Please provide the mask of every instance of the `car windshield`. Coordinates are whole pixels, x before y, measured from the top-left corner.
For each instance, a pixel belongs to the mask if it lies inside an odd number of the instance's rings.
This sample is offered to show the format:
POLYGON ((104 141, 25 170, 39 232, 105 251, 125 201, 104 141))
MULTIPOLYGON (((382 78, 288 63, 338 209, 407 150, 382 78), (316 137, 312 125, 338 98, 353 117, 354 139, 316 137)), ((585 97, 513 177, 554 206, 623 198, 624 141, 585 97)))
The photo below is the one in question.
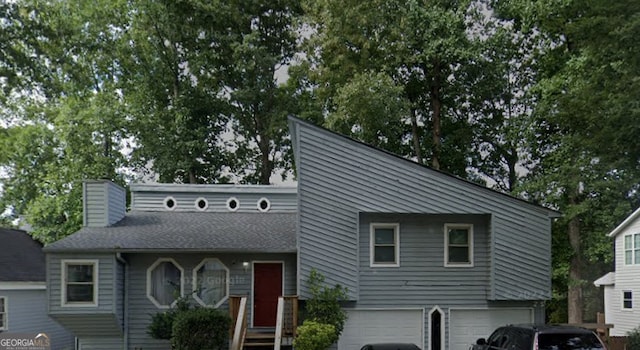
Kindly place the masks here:
POLYGON ((604 348, 596 336, 588 333, 580 334, 546 333, 548 334, 540 334, 538 338, 538 350, 599 350, 604 348))

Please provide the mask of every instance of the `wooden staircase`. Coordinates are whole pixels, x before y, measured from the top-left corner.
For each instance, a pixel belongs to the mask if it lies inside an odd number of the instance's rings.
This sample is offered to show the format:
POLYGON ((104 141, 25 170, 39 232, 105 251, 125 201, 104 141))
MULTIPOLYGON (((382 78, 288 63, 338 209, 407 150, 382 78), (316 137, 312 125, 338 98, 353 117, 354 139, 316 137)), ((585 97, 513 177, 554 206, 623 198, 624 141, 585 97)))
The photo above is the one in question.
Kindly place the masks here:
POLYGON ((281 350, 282 345, 287 346, 291 345, 296 333, 298 318, 298 300, 297 296, 282 296, 278 298, 276 325, 275 329, 271 328, 261 328, 249 329, 247 326, 247 296, 231 296, 229 306, 229 311, 232 318, 232 327, 230 331, 230 350, 243 350, 266 349, 281 350))
POLYGON ((276 334, 275 330, 265 330, 261 329, 259 330, 251 329, 246 332, 244 342, 244 349, 261 348, 269 348, 273 349, 275 345, 276 341, 276 334))

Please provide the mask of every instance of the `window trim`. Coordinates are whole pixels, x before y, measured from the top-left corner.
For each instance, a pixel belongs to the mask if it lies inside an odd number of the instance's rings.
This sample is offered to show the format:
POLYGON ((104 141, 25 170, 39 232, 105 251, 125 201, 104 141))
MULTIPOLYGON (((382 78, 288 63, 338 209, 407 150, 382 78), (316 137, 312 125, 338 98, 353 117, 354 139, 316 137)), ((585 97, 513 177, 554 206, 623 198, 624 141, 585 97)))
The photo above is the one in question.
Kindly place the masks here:
POLYGON ((381 223, 370 223, 370 266, 375 268, 380 267, 400 267, 400 223, 381 223), (394 231, 394 243, 395 263, 386 263, 388 262, 379 263, 375 261, 375 250, 376 246, 375 241, 375 230, 378 228, 392 228, 394 231))
MULTIPOLYGON (((435 312, 439 312, 440 316, 440 340, 441 348, 444 348, 445 342, 445 314, 441 308, 436 304, 428 313, 428 332, 430 338, 433 331, 433 327, 432 316, 435 312)), ((428 343, 428 350, 432 350, 432 340, 430 339, 428 343)))
POLYGON ((4 305, 3 306, 3 310, 5 311, 0 312, 0 319, 3 321, 0 325, 0 331, 7 331, 9 330, 8 323, 8 298, 5 296, 0 296, 0 304, 4 305))
POLYGON ((444 267, 474 267, 474 225, 466 223, 445 223, 444 228, 444 267), (449 261, 449 237, 448 233, 449 229, 468 229, 468 249, 468 256, 469 262, 465 263, 458 263, 449 261))
POLYGON ((153 270, 159 265, 164 262, 169 262, 173 264, 180 272, 180 297, 183 297, 185 294, 185 277, 184 270, 181 265, 176 262, 173 258, 159 258, 147 269, 146 278, 146 293, 147 299, 153 303, 157 308, 162 309, 168 309, 175 305, 178 300, 174 300, 171 304, 167 305, 163 305, 158 302, 151 294, 151 275, 153 270))
POLYGON ((193 297, 200 305, 204 307, 217 308, 229 298, 230 288, 230 270, 220 259, 216 258, 205 258, 192 270, 193 280, 192 285, 193 297), (198 296, 197 291, 198 286, 197 273, 200 268, 210 261, 216 261, 223 266, 226 271, 225 282, 225 296, 218 301, 215 305, 208 304, 198 296))
POLYGON ((61 306, 66 307, 97 307, 99 303, 98 297, 99 285, 99 259, 61 259, 61 306), (68 302, 66 297, 67 291, 67 265, 92 265, 93 269, 93 302, 68 302))
POLYGON ((624 235, 622 245, 624 266, 640 266, 640 264, 636 263, 636 260, 639 259, 636 254, 640 253, 640 246, 635 245, 636 240, 636 236, 640 236, 640 233, 635 232, 633 233, 629 233, 624 235), (628 237, 631 241, 631 245, 630 249, 626 249, 626 241, 628 237), (631 255, 630 256, 630 262, 627 262, 627 254, 631 255))
POLYGON ((621 310, 624 311, 630 311, 634 310, 633 303, 634 298, 633 295, 634 294, 632 290, 622 290, 621 293, 621 310), (625 305, 626 300, 631 302, 631 307, 627 308, 625 305), (626 299, 625 297, 625 293, 629 293, 631 294, 631 298, 630 299, 626 299))

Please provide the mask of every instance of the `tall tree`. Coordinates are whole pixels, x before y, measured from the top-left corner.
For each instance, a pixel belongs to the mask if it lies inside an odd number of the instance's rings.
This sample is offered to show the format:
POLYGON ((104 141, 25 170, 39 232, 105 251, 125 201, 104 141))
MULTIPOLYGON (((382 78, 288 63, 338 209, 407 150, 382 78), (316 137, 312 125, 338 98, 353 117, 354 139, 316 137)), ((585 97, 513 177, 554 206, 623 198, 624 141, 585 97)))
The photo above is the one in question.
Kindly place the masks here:
MULTIPOLYGON (((389 96, 395 94, 396 87, 401 87, 400 104, 407 107, 393 112, 399 120, 398 125, 403 129, 402 136, 398 138, 398 128, 365 131, 362 135, 371 135, 379 140, 364 140, 375 143, 382 139, 402 140, 403 144, 388 150, 417 160, 422 163, 427 161, 434 167, 465 177, 472 135, 467 118, 456 113, 456 93, 468 80, 462 80, 461 67, 471 62, 475 52, 467 31, 475 11, 470 1, 451 2, 443 1, 370 1, 366 2, 325 0, 306 3, 309 20, 315 32, 308 41, 307 57, 310 81, 326 115, 348 111, 348 105, 361 103, 353 99, 366 97, 366 84, 351 83, 352 79, 370 76, 380 80, 374 86, 383 81, 391 90, 382 94, 389 96), (360 94, 351 93, 351 100, 345 100, 344 92, 359 86, 365 90, 360 94)), ((354 123, 355 130, 365 127, 376 127, 375 123, 362 124, 354 123)), ((368 119, 381 118, 379 111, 368 119)), ((354 115, 351 122, 363 119, 354 115)))
POLYGON ((229 181, 224 171, 233 167, 232 159, 225 148, 222 136, 227 130, 229 119, 229 107, 223 72, 230 70, 233 65, 231 44, 241 38, 236 29, 232 5, 225 2, 193 1, 186 2, 141 0, 131 2, 129 11, 130 23, 120 47, 122 51, 117 57, 129 57, 123 64, 123 95, 132 118, 132 127, 136 142, 133 156, 139 171, 148 171, 156 174, 161 182, 208 183, 229 181))
POLYGON ((567 292, 567 320, 573 324, 593 315, 584 315, 584 292, 590 288, 587 280, 588 270, 596 270, 599 261, 610 261, 610 245, 603 235, 638 204, 637 191, 639 180, 640 153, 637 144, 627 142, 638 137, 640 129, 636 128, 639 110, 635 101, 640 85, 637 78, 640 74, 639 49, 630 39, 640 31, 640 4, 634 1, 621 1, 614 4, 604 1, 573 1, 565 2, 541 1, 529 2, 515 0, 494 3, 500 14, 511 19, 527 33, 539 35, 540 64, 539 79, 536 88, 538 102, 535 107, 531 141, 537 164, 529 175, 527 186, 531 195, 564 211, 564 217, 554 228, 554 251, 558 253, 564 249, 570 254, 556 254, 554 264, 560 284, 565 283, 567 292), (587 264, 594 267, 584 269, 587 264))
POLYGON ((287 141, 288 133, 286 119, 292 111, 292 97, 289 89, 278 82, 278 75, 282 75, 286 66, 291 63, 297 48, 296 44, 297 40, 296 24, 302 10, 298 0, 281 0, 275 1, 257 0, 245 1, 232 2, 236 7, 238 23, 239 40, 232 45, 234 65, 226 82, 231 91, 230 101, 234 108, 232 114, 232 123, 235 137, 236 155, 241 161, 237 164, 235 174, 244 182, 269 184, 276 169, 288 167, 286 154, 288 148, 287 141))

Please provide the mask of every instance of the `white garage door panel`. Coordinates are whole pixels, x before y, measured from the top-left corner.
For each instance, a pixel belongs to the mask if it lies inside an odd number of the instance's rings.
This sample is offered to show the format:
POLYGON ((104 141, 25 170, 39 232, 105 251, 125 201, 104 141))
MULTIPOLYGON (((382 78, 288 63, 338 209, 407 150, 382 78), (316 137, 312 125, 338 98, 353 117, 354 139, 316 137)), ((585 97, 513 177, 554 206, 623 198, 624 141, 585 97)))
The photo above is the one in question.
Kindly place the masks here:
POLYGON ((500 309, 458 310, 454 309, 450 311, 450 350, 466 350, 479 338, 486 338, 498 327, 508 324, 529 323, 533 322, 533 309, 519 308, 521 309, 500 309))
POLYGON ((368 343, 399 342, 415 343, 422 348, 423 316, 422 310, 347 310, 348 317, 343 332, 338 342, 338 350, 358 350, 364 345, 368 343))

